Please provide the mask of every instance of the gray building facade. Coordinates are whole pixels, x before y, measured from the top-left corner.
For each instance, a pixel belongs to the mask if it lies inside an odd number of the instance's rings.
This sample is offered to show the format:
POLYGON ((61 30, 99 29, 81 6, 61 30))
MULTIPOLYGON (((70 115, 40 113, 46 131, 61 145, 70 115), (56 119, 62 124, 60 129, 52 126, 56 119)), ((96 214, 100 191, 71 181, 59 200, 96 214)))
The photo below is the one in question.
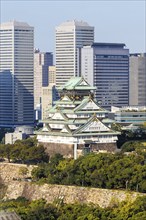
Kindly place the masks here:
POLYGON ((50 52, 40 52, 39 50, 35 50, 34 57, 34 108, 35 110, 39 108, 40 105, 41 107, 42 91, 42 87, 47 87, 49 83, 49 66, 52 66, 53 64, 53 54, 50 52))
POLYGON ((86 46, 81 49, 81 72, 83 77, 92 85, 96 87, 95 98, 100 105, 105 108, 109 110, 112 105, 120 107, 129 104, 129 50, 124 48, 126 44, 118 43, 94 43, 90 46, 86 46))
POLYGON ((146 53, 137 53, 133 54, 130 54, 129 63, 129 98, 130 96, 129 103, 131 105, 142 106, 146 106, 146 53))

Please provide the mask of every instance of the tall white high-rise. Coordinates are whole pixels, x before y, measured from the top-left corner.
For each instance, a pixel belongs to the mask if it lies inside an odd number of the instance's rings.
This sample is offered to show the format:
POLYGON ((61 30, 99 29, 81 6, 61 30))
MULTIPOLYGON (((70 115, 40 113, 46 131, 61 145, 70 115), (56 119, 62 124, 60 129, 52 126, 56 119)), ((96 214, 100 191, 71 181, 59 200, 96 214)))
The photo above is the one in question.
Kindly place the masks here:
POLYGON ((80 64, 81 59, 80 58, 80 50, 83 46, 84 45, 89 45, 94 42, 94 27, 89 26, 87 22, 72 20, 74 21, 68 21, 61 24, 60 26, 56 27, 56 85, 57 87, 63 85, 72 77, 75 76, 80 76, 81 67, 80 64))
POLYGON ((2 23, 0 26, 0 125, 1 127, 21 125, 32 125, 34 121, 34 114, 33 109, 34 105, 33 100, 33 66, 34 60, 33 62, 34 52, 34 28, 23 22, 11 21, 13 22, 2 23))

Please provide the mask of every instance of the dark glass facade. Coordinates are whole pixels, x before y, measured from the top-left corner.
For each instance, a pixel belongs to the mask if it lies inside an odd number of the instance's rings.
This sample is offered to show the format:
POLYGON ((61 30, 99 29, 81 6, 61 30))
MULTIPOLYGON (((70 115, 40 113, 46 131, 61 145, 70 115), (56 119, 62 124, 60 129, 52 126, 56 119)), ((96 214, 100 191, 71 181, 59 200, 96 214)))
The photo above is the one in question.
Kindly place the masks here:
POLYGON ((95 99, 101 104, 101 106, 109 110, 110 110, 112 105, 119 107, 124 106, 129 104, 129 50, 124 48, 125 44, 111 43, 95 43, 92 45, 83 47, 82 52, 82 74, 88 82, 92 85, 96 87, 95 95, 95 99))
POLYGON ((111 105, 119 106, 128 105, 129 101, 129 56, 125 55, 100 55, 96 54, 94 57, 94 80, 93 85, 97 87, 95 94, 96 99, 97 101, 101 101, 103 107, 105 107, 109 109, 111 105))

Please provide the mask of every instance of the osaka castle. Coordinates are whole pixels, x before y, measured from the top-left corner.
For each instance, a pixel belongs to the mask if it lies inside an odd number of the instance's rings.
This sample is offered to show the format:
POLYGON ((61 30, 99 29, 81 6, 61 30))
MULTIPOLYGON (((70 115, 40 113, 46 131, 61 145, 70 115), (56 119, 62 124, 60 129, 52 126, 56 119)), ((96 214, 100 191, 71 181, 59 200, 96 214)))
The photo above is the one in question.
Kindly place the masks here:
POLYGON ((51 156, 56 153, 60 153, 65 157, 71 157, 75 159, 79 156, 83 155, 87 152, 103 152, 107 151, 110 152, 114 152, 117 148, 116 144, 118 132, 115 131, 110 128, 111 123, 107 116, 107 111, 101 107, 95 102, 93 92, 96 88, 91 86, 81 77, 72 77, 66 84, 58 89, 60 96, 60 100, 55 102, 55 106, 51 107, 48 111, 48 117, 42 121, 43 123, 43 128, 42 128, 36 132, 37 136, 38 142, 44 145, 47 153, 51 156))

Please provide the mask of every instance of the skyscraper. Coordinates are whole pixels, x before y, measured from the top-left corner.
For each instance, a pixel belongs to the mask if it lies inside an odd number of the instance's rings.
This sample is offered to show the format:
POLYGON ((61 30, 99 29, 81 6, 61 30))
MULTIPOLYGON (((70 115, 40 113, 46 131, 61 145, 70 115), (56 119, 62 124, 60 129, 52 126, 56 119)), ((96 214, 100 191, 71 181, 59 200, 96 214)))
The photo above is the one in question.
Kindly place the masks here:
POLYGON ((53 106, 54 102, 55 100, 56 102, 56 89, 54 84, 52 83, 50 83, 48 87, 42 87, 42 119, 46 119, 50 116, 48 115, 49 113, 49 109, 53 106))
POLYGON ((74 21, 68 21, 63 23, 59 26, 56 29, 56 86, 60 86, 65 84, 64 83, 68 81, 71 77, 80 75, 81 68, 80 65, 80 50, 83 46, 84 45, 89 45, 94 42, 94 27, 89 26, 87 22, 72 20, 74 21))
POLYGON ((13 22, 4 23, 0 25, 0 126, 4 126, 4 127, 8 126, 25 125, 32 125, 34 121, 34 117, 33 106, 34 105, 33 98, 33 63, 34 41, 34 28, 23 22, 11 21, 13 22))
POLYGON ((35 110, 37 106, 41 104, 42 92, 42 87, 48 86, 49 82, 48 71, 48 67, 53 65, 53 54, 50 52, 41 52, 36 50, 34 54, 34 108, 35 110))
POLYGON ((134 54, 130 54, 129 65, 130 66, 129 71, 130 76, 129 78, 130 100, 130 105, 146 106, 146 53, 136 53, 134 54))
POLYGON ((56 67, 54 66, 49 66, 49 71, 48 69, 49 73, 49 85, 51 83, 56 84, 56 67))
POLYGON ((129 104, 129 50, 124 48, 126 44, 116 43, 94 43, 90 46, 86 46, 81 49, 81 54, 82 60, 81 64, 83 77, 92 85, 96 87, 95 98, 100 104, 103 107, 110 110, 110 106, 114 105, 118 107, 129 104))

